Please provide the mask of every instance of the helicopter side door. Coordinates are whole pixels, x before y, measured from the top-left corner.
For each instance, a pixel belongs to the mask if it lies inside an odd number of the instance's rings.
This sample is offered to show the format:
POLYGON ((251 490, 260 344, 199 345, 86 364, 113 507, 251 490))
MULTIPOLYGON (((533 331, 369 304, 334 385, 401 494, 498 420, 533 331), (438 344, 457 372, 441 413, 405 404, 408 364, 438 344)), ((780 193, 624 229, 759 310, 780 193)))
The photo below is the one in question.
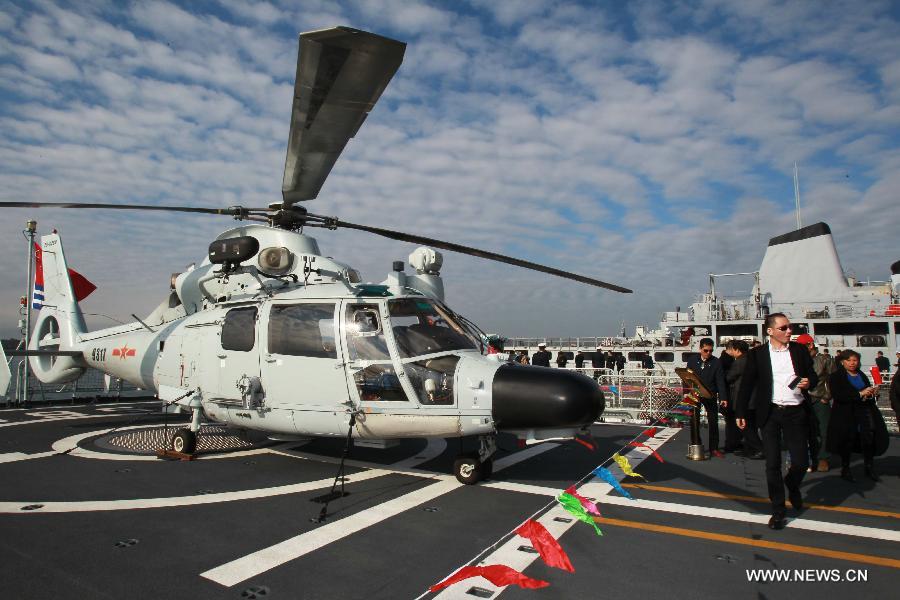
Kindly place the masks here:
POLYGON ((340 353, 335 324, 338 306, 334 301, 312 300, 296 300, 273 302, 266 311, 262 329, 265 333, 262 350, 262 380, 266 395, 266 405, 275 409, 283 409, 291 412, 296 433, 318 435, 346 435, 348 420, 348 391, 342 363, 338 359, 340 353))

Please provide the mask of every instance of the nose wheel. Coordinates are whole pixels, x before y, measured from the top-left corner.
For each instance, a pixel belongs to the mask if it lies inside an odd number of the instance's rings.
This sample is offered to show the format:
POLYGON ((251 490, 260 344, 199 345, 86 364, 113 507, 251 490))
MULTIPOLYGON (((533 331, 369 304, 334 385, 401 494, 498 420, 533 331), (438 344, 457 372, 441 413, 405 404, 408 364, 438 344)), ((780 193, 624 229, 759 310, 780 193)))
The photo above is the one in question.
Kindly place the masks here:
POLYGON ((479 436, 479 452, 463 455, 456 459, 453 466, 453 474, 459 482, 468 485, 472 485, 489 478, 493 471, 493 461, 491 457, 496 450, 496 444, 494 436, 479 436))
POLYGON ((186 454, 193 454, 196 449, 197 441, 197 437, 195 433, 188 429, 184 428, 178 430, 174 435, 172 439, 172 447, 175 452, 186 454))

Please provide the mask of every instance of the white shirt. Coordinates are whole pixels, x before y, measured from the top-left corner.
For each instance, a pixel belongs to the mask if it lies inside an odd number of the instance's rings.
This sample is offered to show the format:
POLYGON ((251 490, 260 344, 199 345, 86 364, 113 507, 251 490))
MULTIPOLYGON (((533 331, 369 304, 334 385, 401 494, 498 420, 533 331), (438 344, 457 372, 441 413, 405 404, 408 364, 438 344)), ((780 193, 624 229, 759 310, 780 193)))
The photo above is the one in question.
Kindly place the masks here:
POLYGON ((768 343, 768 348, 772 367, 773 379, 772 385, 773 393, 772 403, 783 406, 800 405, 804 400, 801 390, 797 388, 791 389, 787 385, 796 378, 794 368, 788 346, 780 350, 774 348, 768 343))

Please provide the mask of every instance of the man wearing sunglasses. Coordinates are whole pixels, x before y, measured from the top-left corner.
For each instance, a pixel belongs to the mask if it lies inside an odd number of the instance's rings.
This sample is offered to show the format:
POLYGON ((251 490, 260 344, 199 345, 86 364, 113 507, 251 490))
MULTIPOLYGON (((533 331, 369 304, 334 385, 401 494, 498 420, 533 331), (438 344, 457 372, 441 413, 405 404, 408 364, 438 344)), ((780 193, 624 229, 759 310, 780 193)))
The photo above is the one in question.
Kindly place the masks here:
POLYGON ((772 529, 783 529, 786 524, 785 486, 792 506, 799 511, 804 507, 800 487, 809 463, 807 450, 811 404, 807 390, 815 387, 818 381, 809 352, 802 344, 791 342, 792 329, 789 318, 782 313, 773 313, 766 317, 764 324, 769 342, 749 351, 735 409, 737 426, 743 430, 746 426, 746 413, 751 396, 756 389, 755 406, 757 423, 762 432, 763 450, 765 456, 767 485, 772 508, 772 517, 767 524, 772 529), (786 476, 782 474, 782 438, 790 456, 791 464, 786 476))
POLYGON ((718 447, 719 438, 718 425, 718 416, 720 402, 723 408, 727 406, 728 400, 728 389, 726 384, 724 371, 720 360, 713 355, 714 341, 710 338, 702 338, 700 342, 700 356, 688 359, 687 368, 693 371, 700 379, 708 390, 714 394, 718 395, 718 400, 714 397, 710 399, 702 399, 707 418, 709 431, 709 443, 710 455, 714 457, 723 458, 724 454, 718 447))

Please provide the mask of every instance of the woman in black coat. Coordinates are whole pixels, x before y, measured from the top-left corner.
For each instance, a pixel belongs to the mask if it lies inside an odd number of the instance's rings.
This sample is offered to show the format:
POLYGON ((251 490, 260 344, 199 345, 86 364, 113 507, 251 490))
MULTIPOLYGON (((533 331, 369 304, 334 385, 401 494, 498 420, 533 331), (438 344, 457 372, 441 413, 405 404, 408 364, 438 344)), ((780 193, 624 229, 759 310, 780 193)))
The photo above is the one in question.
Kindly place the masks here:
POLYGON ((880 480, 874 468, 874 456, 882 454, 887 449, 888 439, 886 426, 879 410, 876 405, 876 388, 872 386, 867 376, 859 370, 860 355, 852 350, 845 350, 839 357, 840 367, 830 375, 829 380, 833 401, 829 424, 827 445, 830 452, 840 455, 842 459, 841 477, 848 481, 854 481, 850 468, 850 453, 858 447, 863 454, 866 475, 875 482, 880 480))

